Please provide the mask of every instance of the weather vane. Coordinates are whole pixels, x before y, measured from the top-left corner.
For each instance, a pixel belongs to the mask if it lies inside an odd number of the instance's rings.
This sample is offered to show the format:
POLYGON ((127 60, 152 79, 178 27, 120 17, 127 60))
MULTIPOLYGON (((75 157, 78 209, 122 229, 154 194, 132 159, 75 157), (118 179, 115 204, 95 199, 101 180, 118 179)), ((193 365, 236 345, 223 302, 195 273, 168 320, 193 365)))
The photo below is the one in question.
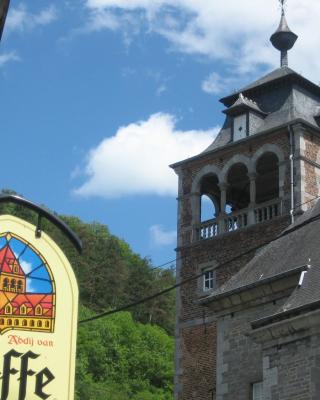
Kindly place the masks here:
POLYGON ((287 0, 279 0, 282 12, 283 15, 285 11, 285 8, 287 0))

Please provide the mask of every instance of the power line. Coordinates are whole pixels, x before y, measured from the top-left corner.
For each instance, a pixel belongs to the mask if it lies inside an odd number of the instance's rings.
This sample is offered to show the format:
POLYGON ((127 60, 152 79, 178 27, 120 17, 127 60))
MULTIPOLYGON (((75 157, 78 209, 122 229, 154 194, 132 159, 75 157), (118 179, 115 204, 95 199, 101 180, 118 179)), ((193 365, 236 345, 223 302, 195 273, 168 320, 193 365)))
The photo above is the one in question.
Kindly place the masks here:
MULTIPOLYGON (((95 320, 99 319, 127 310, 136 306, 147 302, 163 295, 184 285, 203 276, 205 274, 202 272, 192 276, 183 280, 178 283, 159 292, 152 295, 146 297, 137 301, 123 306, 116 309, 101 313, 89 318, 79 321, 79 324, 87 323, 95 320)), ((293 225, 293 227, 284 231, 284 232, 275 238, 261 245, 256 246, 222 263, 220 263, 218 267, 224 266, 242 257, 260 249, 273 242, 295 231, 300 229, 305 226, 320 219, 320 213, 298 225, 293 225)))
POLYGON ((320 196, 311 195, 315 197, 314 198, 305 202, 298 204, 295 208, 295 209, 307 204, 318 199, 320 199, 320 196))

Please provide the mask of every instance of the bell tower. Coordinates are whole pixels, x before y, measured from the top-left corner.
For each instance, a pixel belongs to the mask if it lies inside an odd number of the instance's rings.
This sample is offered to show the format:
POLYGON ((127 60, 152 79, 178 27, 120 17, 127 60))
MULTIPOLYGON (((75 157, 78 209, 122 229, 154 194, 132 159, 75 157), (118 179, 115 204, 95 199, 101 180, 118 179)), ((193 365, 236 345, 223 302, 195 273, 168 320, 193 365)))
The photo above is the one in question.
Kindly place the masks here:
MULTIPOLYGON (((175 400, 216 400, 216 389, 223 371, 215 371, 220 349, 228 345, 221 338, 217 341, 216 314, 201 304, 201 300, 239 271, 255 254, 257 248, 272 240, 293 221, 296 215, 302 213, 313 204, 319 195, 320 181, 320 87, 288 67, 288 52, 294 45, 298 37, 289 29, 283 7, 279 27, 270 39, 273 45, 281 54, 281 67, 220 100, 224 106, 225 122, 220 132, 212 144, 199 155, 176 163, 172 166, 179 178, 178 215, 177 282, 189 280, 177 290, 175 400), (209 217, 203 214, 208 205, 211 211, 209 217)), ((221 386, 218 393, 223 393, 221 386)))

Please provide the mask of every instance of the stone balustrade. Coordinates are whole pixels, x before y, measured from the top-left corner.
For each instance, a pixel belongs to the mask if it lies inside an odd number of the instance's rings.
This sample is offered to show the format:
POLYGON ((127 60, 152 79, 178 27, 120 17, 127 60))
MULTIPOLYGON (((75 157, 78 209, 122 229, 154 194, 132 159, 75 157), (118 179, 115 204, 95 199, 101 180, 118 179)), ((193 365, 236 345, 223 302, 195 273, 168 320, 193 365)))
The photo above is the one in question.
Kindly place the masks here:
POLYGON ((228 214, 223 213, 216 218, 202 222, 202 223, 195 227, 195 236, 196 240, 204 240, 213 238, 223 234, 231 232, 248 227, 248 226, 264 222, 275 218, 282 215, 282 201, 279 199, 275 199, 265 203, 255 205, 239 211, 228 214))

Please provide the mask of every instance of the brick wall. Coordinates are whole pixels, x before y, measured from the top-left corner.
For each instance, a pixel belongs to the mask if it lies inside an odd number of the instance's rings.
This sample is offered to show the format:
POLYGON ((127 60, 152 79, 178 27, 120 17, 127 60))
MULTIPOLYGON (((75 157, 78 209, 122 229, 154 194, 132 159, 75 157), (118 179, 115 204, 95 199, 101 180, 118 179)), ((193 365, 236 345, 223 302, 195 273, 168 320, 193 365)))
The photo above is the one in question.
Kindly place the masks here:
MULTIPOLYGON (((249 250, 257 246, 265 244, 277 236, 291 222, 288 216, 290 200, 290 165, 289 161, 290 147, 288 131, 285 129, 276 133, 271 133, 267 136, 256 138, 252 137, 247 141, 225 149, 194 159, 179 167, 180 186, 179 199, 179 246, 177 256, 180 261, 177 276, 178 282, 200 273, 202 264, 212 262, 215 266, 232 259, 242 253, 249 251, 246 255, 216 269, 216 278, 219 285, 226 281, 241 268, 254 256, 255 252, 249 250), (192 235, 192 183, 201 169, 209 164, 221 169, 236 155, 243 155, 250 158, 263 146, 268 144, 278 145, 284 156, 283 166, 285 170, 283 186, 285 208, 287 215, 270 221, 203 241, 195 242, 192 235)), ((197 303, 199 299, 199 281, 195 280, 183 285, 178 292, 176 336, 177 340, 176 359, 176 385, 175 396, 176 400, 188 400, 192 399, 207 400, 215 399, 216 382, 221 383, 221 377, 216 375, 217 341, 215 318, 213 313, 197 303), (203 324, 204 319, 207 323, 203 324)), ((314 194, 317 181, 314 166, 305 168, 303 178, 306 189, 310 194, 314 194)), ((314 140, 309 143, 308 138, 305 142, 305 156, 315 159, 318 155, 314 147, 314 140)), ((232 395, 220 399, 238 399, 235 390, 232 395)), ((246 388, 242 393, 247 393, 249 383, 246 383, 246 388)), ((244 343, 242 338, 239 346, 244 343)), ((320 149, 320 140, 317 144, 320 149)))

